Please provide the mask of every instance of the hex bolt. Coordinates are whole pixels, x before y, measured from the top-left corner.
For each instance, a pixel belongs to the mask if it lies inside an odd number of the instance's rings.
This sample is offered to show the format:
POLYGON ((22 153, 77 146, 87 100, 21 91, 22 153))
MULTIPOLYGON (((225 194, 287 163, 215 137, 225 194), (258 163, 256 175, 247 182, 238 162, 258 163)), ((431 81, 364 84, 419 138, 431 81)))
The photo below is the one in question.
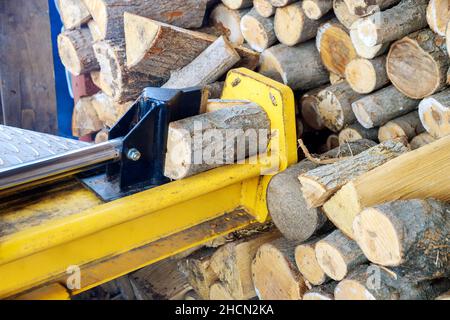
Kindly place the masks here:
POLYGON ((138 161, 140 160, 142 155, 139 150, 138 150, 134 148, 128 151, 127 156, 128 159, 134 161, 138 161))

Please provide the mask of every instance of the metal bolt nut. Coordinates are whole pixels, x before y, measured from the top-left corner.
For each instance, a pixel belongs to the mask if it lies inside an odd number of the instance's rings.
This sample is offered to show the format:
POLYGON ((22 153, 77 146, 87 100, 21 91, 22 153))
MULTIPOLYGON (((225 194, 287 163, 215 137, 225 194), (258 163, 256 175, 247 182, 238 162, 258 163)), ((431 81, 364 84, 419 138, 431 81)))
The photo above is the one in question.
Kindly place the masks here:
POLYGON ((137 149, 133 148, 128 151, 127 156, 128 159, 134 161, 139 161, 141 158, 142 154, 137 149))

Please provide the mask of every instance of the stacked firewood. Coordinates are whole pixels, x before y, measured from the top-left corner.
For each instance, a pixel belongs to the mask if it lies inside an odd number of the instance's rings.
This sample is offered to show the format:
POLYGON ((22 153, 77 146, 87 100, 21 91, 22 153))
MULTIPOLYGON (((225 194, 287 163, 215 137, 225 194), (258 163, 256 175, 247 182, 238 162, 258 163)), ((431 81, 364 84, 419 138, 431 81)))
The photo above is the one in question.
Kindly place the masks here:
MULTIPOLYGON (((107 138, 107 132, 148 85, 169 88, 205 87, 209 98, 219 98, 225 74, 233 67, 246 67, 291 87, 297 94, 297 131, 306 159, 274 177, 267 193, 269 211, 277 228, 235 240, 217 249, 202 249, 180 263, 180 267, 201 299, 383 299, 433 299, 450 289, 450 185, 446 173, 450 168, 450 92, 447 75, 450 65, 447 43, 450 38, 450 0, 440 0, 212 0, 58 0, 66 30, 59 36, 59 50, 64 66, 75 75, 88 75, 101 91, 78 101, 74 113, 73 129, 76 136, 96 135, 99 142, 107 138), (319 152, 320 156, 311 155, 308 149, 319 152)), ((255 128, 270 129, 270 124, 263 112, 256 112, 257 106, 242 102, 230 102, 241 116, 243 125, 250 118, 255 128)), ((184 163, 166 163, 166 173, 173 179, 181 179, 212 168, 184 167, 184 163)), ((209 123, 220 123, 221 116, 220 110, 201 119, 209 123)), ((171 130, 188 130, 191 125, 181 122, 171 130)), ((182 138, 169 138, 169 144, 183 144, 182 138)), ((216 110, 212 101, 203 111, 216 110)))

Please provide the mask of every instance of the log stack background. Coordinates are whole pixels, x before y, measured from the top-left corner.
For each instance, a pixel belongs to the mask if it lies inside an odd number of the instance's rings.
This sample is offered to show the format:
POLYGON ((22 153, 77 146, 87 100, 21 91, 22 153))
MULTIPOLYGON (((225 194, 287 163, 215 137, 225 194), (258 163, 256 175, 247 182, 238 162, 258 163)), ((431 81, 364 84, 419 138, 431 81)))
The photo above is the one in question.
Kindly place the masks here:
MULTIPOLYGON (((450 289, 450 183, 447 178, 450 167, 450 92, 448 79, 450 60, 447 48, 450 37, 450 1, 444 0, 229 0, 137 1, 109 0, 58 0, 66 30, 58 37, 61 60, 79 82, 95 88, 76 101, 73 122, 74 135, 80 137, 90 136, 98 142, 106 140, 108 130, 125 112, 146 86, 162 86, 168 88, 203 86, 209 89, 209 99, 220 98, 221 86, 227 71, 244 65, 289 86, 296 92, 298 138, 306 142, 300 156, 305 159, 273 178, 268 191, 268 205, 275 226, 228 238, 219 248, 202 248, 191 256, 171 260, 177 292, 155 295, 164 298, 209 299, 436 299, 450 289), (376 287, 370 285, 375 274, 378 280, 376 287)), ((162 288, 158 272, 149 272, 144 276, 153 288, 162 288)))

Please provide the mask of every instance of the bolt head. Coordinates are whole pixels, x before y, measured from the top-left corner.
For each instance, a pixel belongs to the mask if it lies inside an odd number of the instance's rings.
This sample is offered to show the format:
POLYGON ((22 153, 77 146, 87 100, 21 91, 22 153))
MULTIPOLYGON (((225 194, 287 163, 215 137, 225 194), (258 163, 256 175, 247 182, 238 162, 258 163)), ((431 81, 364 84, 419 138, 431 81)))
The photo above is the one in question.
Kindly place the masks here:
POLYGON ((137 149, 133 148, 128 151, 127 158, 130 160, 135 161, 139 161, 141 159, 142 155, 137 149))

